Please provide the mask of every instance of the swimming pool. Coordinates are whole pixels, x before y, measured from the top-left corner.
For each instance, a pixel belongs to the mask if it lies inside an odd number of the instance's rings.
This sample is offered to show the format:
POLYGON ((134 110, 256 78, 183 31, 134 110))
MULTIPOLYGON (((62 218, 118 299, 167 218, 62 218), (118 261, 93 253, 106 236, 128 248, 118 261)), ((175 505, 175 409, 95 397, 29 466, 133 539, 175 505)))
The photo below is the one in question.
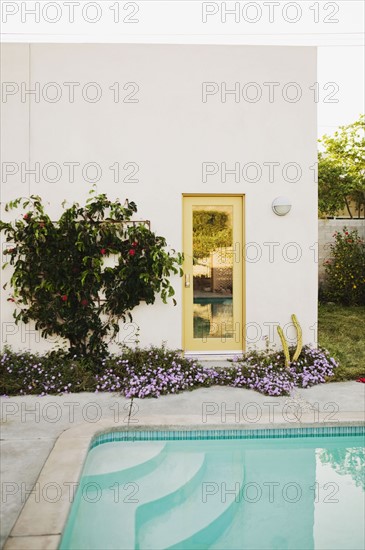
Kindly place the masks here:
POLYGON ((364 429, 360 427, 269 429, 266 430, 163 431, 117 432, 100 435, 92 442, 60 546, 61 550, 82 549, 202 549, 331 550, 360 549, 364 547, 364 429))

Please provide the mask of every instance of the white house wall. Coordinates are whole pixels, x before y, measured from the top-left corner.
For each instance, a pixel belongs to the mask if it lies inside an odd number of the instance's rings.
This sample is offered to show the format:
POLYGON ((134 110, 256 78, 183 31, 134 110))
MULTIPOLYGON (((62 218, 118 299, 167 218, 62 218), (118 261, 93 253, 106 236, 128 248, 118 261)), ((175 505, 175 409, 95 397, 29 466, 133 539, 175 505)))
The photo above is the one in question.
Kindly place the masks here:
MULTIPOLYGON (((61 201, 84 201, 92 185, 82 177, 81 168, 90 163, 97 163, 103 171, 97 189, 115 198, 134 200, 138 206, 138 219, 149 219, 154 231, 165 236, 172 248, 182 249, 182 193, 245 194, 246 282, 246 317, 248 346, 263 347, 265 335, 277 337, 274 324, 288 325, 292 312, 296 314, 303 328, 304 343, 315 343, 317 315, 317 192, 313 167, 316 161, 316 105, 312 88, 316 80, 316 49, 311 47, 85 44, 3 44, 2 49, 2 80, 33 88, 40 84, 39 103, 29 94, 21 102, 21 92, 2 98, 2 163, 25 163, 32 169, 38 161, 42 170, 50 161, 61 166, 62 176, 59 182, 51 183, 41 175, 39 183, 32 175, 21 178, 21 172, 3 179, 1 186, 2 215, 5 202, 20 195, 38 194, 49 202, 53 217, 59 215, 61 201), (237 162, 242 169, 248 163, 258 163, 262 171, 261 180, 254 183, 228 174, 225 183, 220 171, 203 181, 202 173, 204 162, 219 168, 223 162, 231 170, 237 162), (289 197, 293 208, 287 216, 279 217, 272 212, 271 201, 280 194, 289 197), (119 163, 122 181, 134 167, 122 168, 128 163, 138 164, 137 182, 114 182, 111 166, 119 163), (89 102, 82 97, 81 89, 89 82, 96 82, 103 95, 98 102, 89 102), (303 172, 300 181, 292 182, 294 171, 281 173, 287 163, 297 163, 303 172), (52 81, 62 92, 61 100, 51 103, 52 87, 46 87, 52 81), (222 82, 228 91, 239 84, 240 98, 229 93, 222 102, 222 82), (255 103, 248 101, 246 96, 261 87, 262 97, 255 103), (75 182, 71 181, 66 163, 77 162, 75 182), (206 82, 215 83, 208 89, 218 92, 203 99, 202 90, 206 82), (263 164, 277 162, 274 182, 269 182, 269 166, 263 164), (114 91, 109 88, 119 82, 121 100, 114 103, 114 91), (70 82, 77 83, 74 103, 69 102, 70 82), (135 91, 134 102, 123 102, 123 98, 135 91), (301 89, 301 98, 294 103, 295 90, 301 89), (243 87, 249 82, 258 83, 250 89, 243 87), (269 99, 270 88, 275 97, 269 99), (300 259, 293 261, 299 251, 300 259)), ((174 282, 178 307, 164 305, 158 300, 154 306, 141 305, 133 313, 142 344, 167 342, 170 347, 182 348, 182 282, 177 277, 174 282)), ((14 348, 49 349, 51 345, 20 327, 14 327, 9 292, 1 290, 2 343, 14 348)), ((2 285, 11 272, 8 268, 2 275, 2 285)), ((130 326, 120 333, 125 336, 134 332, 130 326)))

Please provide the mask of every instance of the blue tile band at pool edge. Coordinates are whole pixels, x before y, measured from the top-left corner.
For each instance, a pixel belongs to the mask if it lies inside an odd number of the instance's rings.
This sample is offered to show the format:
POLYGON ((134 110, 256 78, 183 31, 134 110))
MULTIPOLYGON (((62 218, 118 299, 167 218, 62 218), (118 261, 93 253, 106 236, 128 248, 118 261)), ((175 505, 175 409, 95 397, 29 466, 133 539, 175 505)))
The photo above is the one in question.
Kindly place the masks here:
POLYGON ((196 440, 235 439, 261 439, 284 438, 305 438, 326 436, 333 437, 339 437, 365 435, 365 426, 349 426, 327 427, 320 427, 285 428, 273 429, 249 429, 241 430, 237 429, 223 430, 192 430, 194 431, 175 430, 147 431, 149 430, 137 431, 126 431, 110 432, 96 436, 90 444, 90 450, 102 444, 121 441, 133 441, 196 440))

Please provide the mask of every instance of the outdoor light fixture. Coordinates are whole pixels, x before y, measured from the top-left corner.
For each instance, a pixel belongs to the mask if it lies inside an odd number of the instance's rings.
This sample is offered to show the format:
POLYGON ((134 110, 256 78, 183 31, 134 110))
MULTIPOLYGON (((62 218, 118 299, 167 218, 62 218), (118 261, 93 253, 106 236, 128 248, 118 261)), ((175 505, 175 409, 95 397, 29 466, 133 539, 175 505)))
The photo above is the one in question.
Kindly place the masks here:
POLYGON ((279 216, 283 216, 287 214, 288 214, 291 209, 291 204, 290 200, 286 197, 281 196, 276 198, 275 198, 272 203, 272 208, 275 214, 279 216))

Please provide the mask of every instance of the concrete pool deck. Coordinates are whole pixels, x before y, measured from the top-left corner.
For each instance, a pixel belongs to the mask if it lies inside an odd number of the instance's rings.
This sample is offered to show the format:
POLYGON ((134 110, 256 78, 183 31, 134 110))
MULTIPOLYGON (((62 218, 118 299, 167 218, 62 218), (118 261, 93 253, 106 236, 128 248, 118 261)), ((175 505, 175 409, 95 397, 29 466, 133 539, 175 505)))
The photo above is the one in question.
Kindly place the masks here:
POLYGON ((269 397, 250 390, 216 386, 153 399, 136 399, 131 401, 116 394, 95 394, 89 393, 39 397, 30 396, 1 398, 1 469, 2 501, 0 518, 1 526, 0 546, 8 550, 45 550, 57 547, 64 522, 70 506, 73 487, 77 481, 91 438, 96 434, 108 430, 133 429, 168 429, 172 427, 183 429, 239 429, 318 426, 361 425, 365 419, 365 385, 357 382, 343 382, 321 385, 303 390, 296 390, 291 397, 269 397), (61 487, 63 494, 57 494, 61 487))

